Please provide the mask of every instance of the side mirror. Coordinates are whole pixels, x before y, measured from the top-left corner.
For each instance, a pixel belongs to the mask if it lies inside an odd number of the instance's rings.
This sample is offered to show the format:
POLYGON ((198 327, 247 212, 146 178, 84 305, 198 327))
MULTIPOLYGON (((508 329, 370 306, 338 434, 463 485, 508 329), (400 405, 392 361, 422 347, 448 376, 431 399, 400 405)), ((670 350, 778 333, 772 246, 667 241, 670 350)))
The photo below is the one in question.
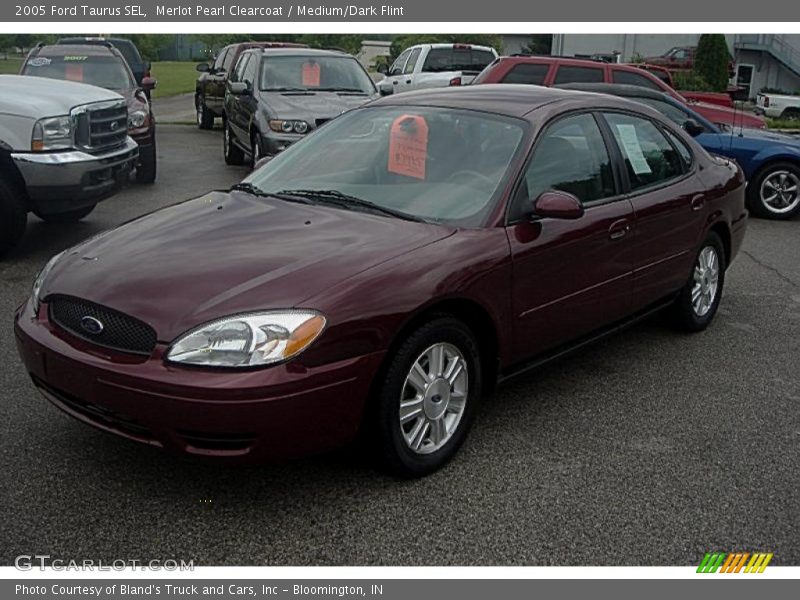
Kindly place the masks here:
POLYGON ((533 202, 533 209, 536 216, 549 218, 574 220, 582 217, 584 213, 584 209, 578 198, 571 194, 561 191, 550 190, 542 193, 533 202))
POLYGON ((683 123, 683 128, 690 136, 695 137, 701 134, 705 131, 704 127, 697 122, 696 120, 692 119, 688 119, 683 123))
POLYGON ((378 86, 378 89, 381 96, 385 96, 392 95, 394 91, 393 87, 389 85, 383 85, 381 82, 378 86))
POLYGON ((208 72, 210 71, 210 67, 208 63, 200 63, 196 65, 196 70, 199 72, 208 72))
POLYGON ((156 88, 157 80, 152 77, 143 77, 141 84, 142 89, 148 92, 156 88))
POLYGON ((380 63, 377 67, 377 72, 383 74, 383 75, 387 75, 389 71, 389 66, 385 63, 380 63))
POLYGON ((250 91, 248 86, 246 82, 230 82, 228 88, 231 94, 236 95, 247 95, 250 91))

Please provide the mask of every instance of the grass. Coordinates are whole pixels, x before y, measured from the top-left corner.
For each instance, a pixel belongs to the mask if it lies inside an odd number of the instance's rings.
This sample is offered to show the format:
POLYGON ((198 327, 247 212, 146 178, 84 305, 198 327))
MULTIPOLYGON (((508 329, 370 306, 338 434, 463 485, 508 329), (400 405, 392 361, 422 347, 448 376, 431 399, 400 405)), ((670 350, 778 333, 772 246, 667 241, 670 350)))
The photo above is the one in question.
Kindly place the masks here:
POLYGON ((770 129, 787 129, 800 130, 800 120, 781 119, 767 118, 767 124, 770 129))
POLYGON ((161 98, 190 92, 194 92, 198 73, 195 68, 196 63, 192 62, 166 61, 153 62, 151 66, 151 74, 157 81, 157 86, 153 93, 154 98, 161 98))
POLYGON ((0 59, 0 74, 17 74, 20 68, 22 62, 22 58, 13 57, 5 59, 0 59))

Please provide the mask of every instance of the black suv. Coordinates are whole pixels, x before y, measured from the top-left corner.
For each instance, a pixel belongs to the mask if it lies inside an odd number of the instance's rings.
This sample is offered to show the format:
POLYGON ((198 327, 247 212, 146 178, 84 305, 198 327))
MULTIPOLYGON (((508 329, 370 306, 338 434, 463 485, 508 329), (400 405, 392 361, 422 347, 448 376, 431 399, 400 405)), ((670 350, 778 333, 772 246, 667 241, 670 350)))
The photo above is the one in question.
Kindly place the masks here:
POLYGON ((247 50, 241 54, 227 82, 223 113, 224 131, 224 154, 227 164, 242 164, 248 156, 252 165, 261 157, 275 154, 340 114, 379 96, 373 81, 360 63, 351 55, 337 51, 308 49, 270 48, 247 50))

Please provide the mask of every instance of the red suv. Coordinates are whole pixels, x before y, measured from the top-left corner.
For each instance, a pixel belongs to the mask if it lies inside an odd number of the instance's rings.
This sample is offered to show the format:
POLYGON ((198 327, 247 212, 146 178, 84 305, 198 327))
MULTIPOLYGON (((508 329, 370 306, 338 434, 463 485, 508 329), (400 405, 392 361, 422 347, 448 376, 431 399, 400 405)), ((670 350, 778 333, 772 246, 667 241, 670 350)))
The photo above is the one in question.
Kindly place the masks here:
MULTIPOLYGON (((690 104, 684 97, 660 79, 647 71, 630 65, 614 64, 591 60, 559 57, 514 55, 498 58, 481 72, 474 80, 472 84, 501 83, 515 83, 541 85, 549 87, 570 83, 614 83, 641 86, 665 93, 685 104, 690 104)), ((752 128, 766 128, 766 122, 760 117, 734 109, 702 102, 691 103, 692 109, 715 124, 752 128)))

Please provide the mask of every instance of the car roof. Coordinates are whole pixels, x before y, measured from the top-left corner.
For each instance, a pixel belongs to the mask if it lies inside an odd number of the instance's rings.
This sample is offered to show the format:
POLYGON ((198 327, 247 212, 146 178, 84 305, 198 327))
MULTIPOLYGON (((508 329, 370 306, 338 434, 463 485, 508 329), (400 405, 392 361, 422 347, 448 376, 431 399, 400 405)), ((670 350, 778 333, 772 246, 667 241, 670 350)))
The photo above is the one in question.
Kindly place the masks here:
POLYGON ((369 105, 414 105, 484 111, 512 117, 523 118, 541 107, 558 103, 568 104, 570 109, 591 108, 617 108, 633 109, 646 114, 659 114, 642 104, 614 96, 578 91, 524 84, 482 84, 460 87, 434 88, 387 96, 373 102, 369 105))
POLYGON ((336 50, 316 49, 305 47, 295 47, 291 48, 283 47, 269 47, 265 48, 253 48, 248 50, 272 56, 336 56, 356 59, 353 56, 343 51, 336 50))
POLYGON ((246 41, 242 42, 237 42, 229 45, 228 48, 233 47, 243 47, 246 49, 269 48, 308 48, 308 45, 299 43, 274 41, 246 41))
POLYGON ((625 84, 603 83, 580 83, 576 82, 561 84, 554 86, 560 89, 599 93, 608 94, 625 97, 629 97, 648 98, 666 101, 677 106, 684 106, 668 94, 641 86, 625 84))
POLYGON ((63 43, 61 44, 42 46, 38 48, 36 56, 59 56, 79 54, 86 56, 114 56, 122 59, 121 54, 115 48, 102 45, 92 44, 71 44, 63 43))

